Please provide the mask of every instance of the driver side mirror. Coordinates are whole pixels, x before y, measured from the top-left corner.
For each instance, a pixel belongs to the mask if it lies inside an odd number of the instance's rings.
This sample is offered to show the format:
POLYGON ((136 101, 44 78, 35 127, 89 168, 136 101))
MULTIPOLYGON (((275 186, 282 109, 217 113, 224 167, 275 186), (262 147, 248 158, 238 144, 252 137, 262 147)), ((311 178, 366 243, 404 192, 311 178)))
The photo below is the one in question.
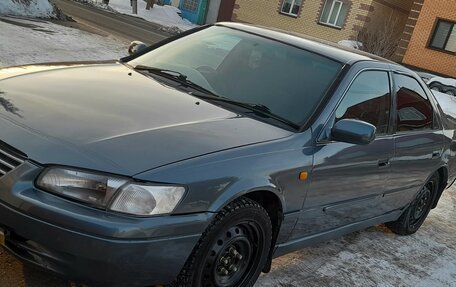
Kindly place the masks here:
POLYGON ((149 47, 144 43, 140 41, 133 41, 129 46, 128 51, 129 55, 132 55, 140 52, 149 47))
POLYGON ((334 126, 331 131, 331 139, 335 141, 348 143, 360 145, 366 145, 374 141, 376 132, 376 127, 369 123, 362 121, 351 119, 344 119, 337 122, 334 126))

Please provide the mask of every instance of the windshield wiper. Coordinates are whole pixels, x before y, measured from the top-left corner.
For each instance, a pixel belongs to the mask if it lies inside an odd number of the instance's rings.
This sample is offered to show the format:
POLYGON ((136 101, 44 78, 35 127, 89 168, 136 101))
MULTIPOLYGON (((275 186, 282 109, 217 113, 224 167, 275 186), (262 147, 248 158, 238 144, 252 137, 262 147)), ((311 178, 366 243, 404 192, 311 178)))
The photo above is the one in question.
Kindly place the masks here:
POLYGON ((210 95, 206 95, 194 94, 196 96, 200 98, 205 99, 216 101, 223 102, 238 106, 262 115, 276 120, 294 128, 294 129, 298 130, 300 127, 296 124, 271 112, 271 110, 266 106, 262 104, 243 102, 234 100, 227 98, 211 93, 210 95))
POLYGON ((146 66, 142 65, 138 65, 133 69, 141 71, 145 71, 163 76, 175 80, 181 84, 185 86, 189 87, 198 92, 196 93, 192 92, 192 95, 204 99, 228 103, 249 110, 253 112, 258 113, 269 118, 274 119, 287 125, 292 127, 297 130, 301 127, 298 125, 271 112, 271 110, 266 106, 261 104, 244 102, 233 100, 219 95, 189 80, 187 76, 177 71, 170 70, 153 67, 146 66))
POLYGON ((207 89, 189 80, 188 79, 187 75, 185 75, 177 71, 146 66, 142 65, 139 65, 133 68, 136 70, 141 71, 148 71, 146 72, 157 74, 175 80, 179 83, 188 87, 190 87, 201 92, 209 94, 213 96, 220 97, 208 89, 207 89))
POLYGON ((139 66, 135 66, 134 69, 140 71, 146 71, 152 73, 159 74, 165 76, 171 76, 181 81, 187 81, 187 76, 177 71, 170 70, 147 66, 141 65, 137 65, 139 66))

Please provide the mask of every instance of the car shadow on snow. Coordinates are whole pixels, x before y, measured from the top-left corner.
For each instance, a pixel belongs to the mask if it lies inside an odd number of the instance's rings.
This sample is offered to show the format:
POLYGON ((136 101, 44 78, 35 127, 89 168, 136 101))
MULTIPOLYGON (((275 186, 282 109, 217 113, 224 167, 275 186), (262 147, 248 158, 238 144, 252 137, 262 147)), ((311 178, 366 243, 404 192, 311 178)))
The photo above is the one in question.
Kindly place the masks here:
MULTIPOLYGON (((14 20, 9 17, 8 18, 4 17, 0 17, 0 21, 5 23, 22 27, 29 28, 35 31, 42 32, 48 34, 55 34, 56 32, 49 30, 45 29, 41 26, 34 24, 21 22, 14 20)), ((44 21, 38 21, 35 19, 27 19, 25 20, 30 21, 42 23, 47 23, 44 21)))

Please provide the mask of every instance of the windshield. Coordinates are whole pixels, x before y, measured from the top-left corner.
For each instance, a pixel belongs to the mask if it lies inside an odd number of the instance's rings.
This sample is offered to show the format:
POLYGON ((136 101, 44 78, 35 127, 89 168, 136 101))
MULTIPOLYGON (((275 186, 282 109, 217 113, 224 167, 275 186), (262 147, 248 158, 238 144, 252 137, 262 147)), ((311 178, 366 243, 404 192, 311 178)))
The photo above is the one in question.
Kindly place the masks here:
POLYGON ((266 107, 273 114, 299 125, 306 122, 342 68, 342 64, 322 56, 279 42, 262 37, 220 26, 213 26, 160 47, 129 62, 133 67, 144 66, 174 71, 186 76, 188 80, 215 94, 231 100, 256 104, 266 107))

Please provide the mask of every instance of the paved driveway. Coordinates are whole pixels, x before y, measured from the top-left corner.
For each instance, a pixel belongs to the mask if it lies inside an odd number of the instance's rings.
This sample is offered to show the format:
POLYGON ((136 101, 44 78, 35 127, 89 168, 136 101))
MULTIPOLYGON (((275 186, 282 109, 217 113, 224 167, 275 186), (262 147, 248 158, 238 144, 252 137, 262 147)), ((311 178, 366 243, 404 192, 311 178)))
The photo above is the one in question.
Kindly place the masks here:
MULTIPOLYGON (((272 272, 261 277, 256 286, 280 287, 324 287, 331 286, 335 287, 402 286, 439 287, 456 286, 456 188, 452 188, 445 193, 438 208, 432 211, 430 216, 417 234, 406 237, 400 237, 390 232, 383 226, 372 227, 364 231, 351 234, 340 239, 331 241, 284 256, 274 260, 272 272)), ((44 272, 23 265, 0 249, 0 287, 67 287, 71 284, 44 272)))

